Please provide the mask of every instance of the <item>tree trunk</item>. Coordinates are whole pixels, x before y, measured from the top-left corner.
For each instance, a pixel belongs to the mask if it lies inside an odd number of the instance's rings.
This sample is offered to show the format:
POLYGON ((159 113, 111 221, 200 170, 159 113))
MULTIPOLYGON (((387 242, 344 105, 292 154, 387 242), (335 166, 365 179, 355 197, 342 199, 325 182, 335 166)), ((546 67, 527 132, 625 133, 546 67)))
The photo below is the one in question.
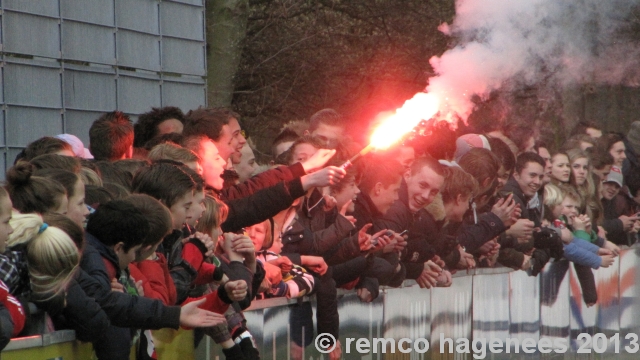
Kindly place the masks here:
POLYGON ((231 105, 234 87, 234 80, 242 52, 241 44, 245 37, 248 17, 248 0, 206 0, 207 47, 207 83, 208 107, 227 107, 231 105))

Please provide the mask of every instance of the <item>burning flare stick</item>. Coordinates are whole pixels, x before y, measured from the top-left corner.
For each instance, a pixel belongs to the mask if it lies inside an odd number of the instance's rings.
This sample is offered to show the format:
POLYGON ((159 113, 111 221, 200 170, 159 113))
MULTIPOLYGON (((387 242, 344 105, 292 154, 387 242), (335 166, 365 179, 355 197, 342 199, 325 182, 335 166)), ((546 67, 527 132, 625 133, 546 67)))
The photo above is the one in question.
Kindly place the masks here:
POLYGON ((407 100, 401 108, 397 109, 395 113, 383 121, 374 131, 371 137, 369 145, 367 146, 357 154, 340 166, 344 169, 349 167, 361 157, 373 150, 383 150, 388 148, 401 139, 404 135, 408 133, 423 120, 427 120, 434 116, 438 111, 439 107, 439 100, 434 94, 422 93, 418 93, 411 99, 407 100))

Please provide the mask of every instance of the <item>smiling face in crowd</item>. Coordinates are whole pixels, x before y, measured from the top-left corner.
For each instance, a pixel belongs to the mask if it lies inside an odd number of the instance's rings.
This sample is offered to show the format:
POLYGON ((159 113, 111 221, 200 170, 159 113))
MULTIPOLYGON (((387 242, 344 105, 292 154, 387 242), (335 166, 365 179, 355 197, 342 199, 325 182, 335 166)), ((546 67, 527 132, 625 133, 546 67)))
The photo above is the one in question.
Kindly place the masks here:
POLYGON ((239 162, 241 155, 241 151, 246 141, 242 133, 240 125, 237 119, 231 118, 228 124, 223 125, 220 137, 215 143, 221 155, 224 160, 229 160, 232 155, 234 155, 234 162, 239 162))
POLYGON ((520 173, 514 173, 514 177, 525 196, 530 197, 534 196, 541 187, 543 182, 544 174, 544 168, 539 163, 535 162, 528 162, 525 166, 520 173))
POLYGON ((404 177, 407 184, 409 199, 409 207, 411 211, 415 212, 428 205, 431 203, 439 192, 444 182, 444 177, 438 174, 428 166, 423 166, 419 171, 414 174, 411 174, 411 170, 406 170, 404 177))
POLYGON ((224 182, 221 176, 223 174, 227 162, 221 155, 213 141, 206 139, 201 139, 199 155, 201 160, 202 174, 206 184, 216 190, 222 190, 224 182))

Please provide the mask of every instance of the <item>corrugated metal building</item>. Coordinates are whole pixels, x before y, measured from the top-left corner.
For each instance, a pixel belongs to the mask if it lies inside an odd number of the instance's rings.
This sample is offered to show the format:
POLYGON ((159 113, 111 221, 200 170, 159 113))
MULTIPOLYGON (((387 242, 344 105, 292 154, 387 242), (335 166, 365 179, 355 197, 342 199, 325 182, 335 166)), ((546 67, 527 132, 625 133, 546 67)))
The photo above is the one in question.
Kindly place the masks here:
POLYGON ((135 123, 137 115, 159 106, 177 106, 186 110, 206 104, 206 74, 204 7, 203 0, 41 0, 35 1, 13 0, 1 0, 0 5, 0 76, 0 101, 2 105, 0 141, 4 169, 11 166, 16 156, 26 144, 42 136, 69 133, 75 134, 88 146, 88 129, 99 114, 117 109, 130 115, 135 123))

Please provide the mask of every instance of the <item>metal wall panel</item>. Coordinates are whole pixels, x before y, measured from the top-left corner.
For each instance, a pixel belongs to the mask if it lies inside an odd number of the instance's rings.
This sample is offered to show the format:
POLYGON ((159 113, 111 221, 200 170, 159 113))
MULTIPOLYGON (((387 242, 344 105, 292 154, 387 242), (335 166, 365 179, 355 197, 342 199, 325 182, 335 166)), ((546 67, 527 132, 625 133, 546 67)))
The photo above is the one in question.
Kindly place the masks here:
POLYGON ((159 80, 155 80, 124 76, 119 76, 117 83, 117 88, 118 110, 128 113, 134 113, 139 114, 150 110, 151 107, 157 107, 161 106, 160 85, 159 80))
POLYGON ((205 74, 205 49, 203 43, 199 42, 176 39, 168 38, 163 38, 162 45, 162 55, 163 71, 204 76, 205 74))
POLYGON ((509 272, 510 284, 510 326, 509 337, 518 339, 521 341, 526 338, 530 338, 538 340, 540 336, 540 306, 539 302, 540 296, 540 277, 533 277, 522 271, 509 272))
POLYGON ((76 0, 60 0, 62 16, 65 19, 70 19, 94 24, 98 24, 111 27, 115 25, 114 14, 114 4, 113 0, 82 0, 80 3, 76 0))
MULTIPOLYGON (((14 157, 28 142, 45 135, 55 135, 64 131, 75 134, 88 145, 88 130, 92 122, 102 113, 118 109, 128 114, 135 123, 138 114, 148 111, 151 107, 178 106, 185 111, 206 104, 205 79, 204 4, 202 0, 179 2, 152 0, 42 0, 38 1, 4 0, 0 3, 0 31, 2 63, 0 67, 0 93, 5 95, 0 101, 8 107, 1 117, 5 129, 0 136, 5 149, 0 149, 11 164, 14 157), (161 3, 164 8, 164 20, 161 15, 161 3)), ((0 172, 0 180, 4 179, 4 172, 0 172)))
POLYGON ((105 112, 95 112, 83 111, 67 110, 64 115, 65 123, 65 133, 73 134, 82 140, 86 148, 89 148, 89 130, 92 123, 101 116, 105 112))
POLYGON ((201 84, 178 83, 176 82, 164 81, 162 87, 162 100, 163 104, 171 104, 182 109, 195 109, 200 106, 204 106, 206 102, 206 94, 204 90, 204 79, 201 84))
POLYGON ((440 354, 440 335, 445 339, 452 339, 454 350, 456 345, 456 340, 463 339, 472 340, 472 314, 473 276, 461 276, 454 277, 452 286, 448 288, 436 288, 432 289, 431 305, 432 319, 431 331, 432 337, 431 348, 439 350, 432 353, 432 359, 459 359, 472 358, 469 354, 461 354, 454 351, 454 354, 448 352, 448 345, 444 348, 444 352, 440 354))
MULTIPOLYGON (((383 314, 384 304, 383 297, 380 296, 370 303, 363 303, 355 293, 350 293, 341 298, 338 307, 340 322, 340 340, 345 358, 352 358, 358 354, 355 341, 350 342, 349 349, 346 348, 347 344, 347 338, 357 339, 362 337, 368 338, 371 344, 372 353, 373 351, 373 338, 381 338, 384 332, 384 319, 383 314), (347 356, 346 350, 350 351, 347 356)), ((380 344, 375 352, 379 354, 391 352, 391 348, 383 349, 380 344)))
POLYGON ((6 10, 14 10, 33 14, 40 15, 55 17, 59 17, 59 5, 58 0, 43 0, 35 1, 13 0, 2 0, 2 7, 6 10))
MULTIPOLYGON (((570 308, 568 299, 570 295, 569 288, 569 274, 568 269, 570 263, 566 260, 562 260, 548 263, 541 274, 540 297, 540 339, 544 338, 549 339, 553 342, 557 339, 563 339, 568 345, 570 338, 570 308)), ((548 357, 553 357, 550 353, 548 357)))
POLYGON ((5 100, 6 104, 27 105, 45 107, 61 108, 61 82, 60 69, 20 64, 5 63, 4 76, 5 100))
POLYGON ((166 2, 170 2, 187 4, 199 6, 204 6, 204 0, 166 0, 166 2))
POLYGON ((161 71, 160 56, 160 37, 155 35, 151 35, 120 29, 117 31, 117 40, 116 40, 118 56, 118 64, 129 67, 148 70, 157 71, 161 71))
POLYGON ((191 6, 164 1, 160 3, 161 31, 163 35, 201 41, 204 40, 203 28, 204 26, 204 14, 201 7, 191 6))
POLYGON ((115 7, 117 25, 119 29, 130 29, 152 34, 159 34, 159 13, 158 6, 159 2, 155 0, 116 0, 115 7))
POLYGON ((25 144, 44 136, 51 136, 62 133, 62 119, 60 110, 54 109, 45 109, 13 106, 7 107, 7 118, 12 119, 20 119, 20 121, 8 121, 6 125, 7 133, 7 145, 21 147, 25 144))
POLYGON ((106 64, 116 64, 114 30, 111 28, 93 25, 67 20, 62 25, 63 32, 62 41, 63 54, 64 58, 68 59, 106 64))
MULTIPOLYGON (((0 129, 4 129, 5 125, 5 113, 4 111, 0 111, 0 129)), ((5 136, 4 131, 0 131, 0 147, 2 147, 6 145, 5 136)), ((0 169, 4 169, 5 168, 0 168, 0 169)), ((0 165, 1 167, 1 163, 0 165)))
POLYGON ((59 20, 9 11, 5 11, 2 17, 4 28, 4 38, 3 51, 10 53, 15 53, 46 57, 56 58, 60 56, 60 33, 59 20))
POLYGON ((640 334, 640 297, 640 286, 638 286, 638 279, 640 279, 640 247, 622 251, 620 255, 619 280, 619 289, 620 319, 621 345, 627 345, 628 341, 623 340, 623 334, 633 333, 640 334))
POLYGON ((117 108, 116 103, 116 83, 114 74, 106 74, 66 70, 63 74, 64 82, 64 88, 63 88, 65 107, 67 108, 85 110, 97 110, 106 112, 115 110, 117 108))
POLYGON ((510 297, 510 289, 509 274, 498 274, 494 275, 479 275, 473 277, 473 339, 478 339, 483 338, 488 340, 492 338, 504 340, 509 337, 510 321, 509 301, 510 297))

